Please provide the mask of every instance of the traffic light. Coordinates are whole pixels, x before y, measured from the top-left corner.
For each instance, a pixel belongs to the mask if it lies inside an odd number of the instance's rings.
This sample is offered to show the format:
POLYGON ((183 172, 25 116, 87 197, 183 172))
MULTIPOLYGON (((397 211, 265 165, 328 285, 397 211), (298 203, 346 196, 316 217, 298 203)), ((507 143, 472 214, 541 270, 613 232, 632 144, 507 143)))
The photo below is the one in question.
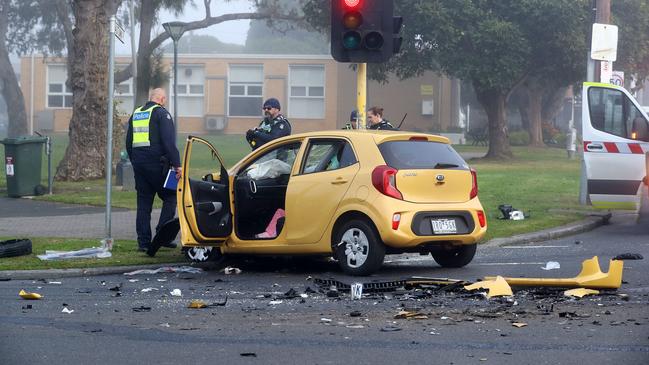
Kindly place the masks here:
POLYGON ((378 63, 387 61, 393 54, 398 52, 401 44, 401 38, 395 37, 401 28, 402 18, 393 16, 394 8, 393 0, 331 0, 331 53, 333 58, 340 62, 378 63))

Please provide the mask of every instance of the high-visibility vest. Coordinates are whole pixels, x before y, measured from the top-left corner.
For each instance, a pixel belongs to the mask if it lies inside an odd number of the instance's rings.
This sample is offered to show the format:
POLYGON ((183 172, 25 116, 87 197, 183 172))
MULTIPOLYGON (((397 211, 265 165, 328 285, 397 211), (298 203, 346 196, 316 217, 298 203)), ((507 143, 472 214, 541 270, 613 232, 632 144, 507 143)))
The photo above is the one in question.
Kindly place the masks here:
POLYGON ((150 141, 149 132, 150 122, 152 111, 156 108, 160 106, 156 104, 149 108, 144 110, 140 107, 135 110, 132 117, 132 128, 133 132, 132 147, 145 147, 150 146, 150 141))

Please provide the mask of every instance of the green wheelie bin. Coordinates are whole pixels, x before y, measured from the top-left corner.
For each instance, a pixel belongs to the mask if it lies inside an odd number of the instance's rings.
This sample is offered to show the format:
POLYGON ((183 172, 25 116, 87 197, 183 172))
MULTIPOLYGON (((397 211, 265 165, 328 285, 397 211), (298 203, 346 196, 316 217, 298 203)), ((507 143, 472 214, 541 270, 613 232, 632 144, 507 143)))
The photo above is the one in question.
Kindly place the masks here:
POLYGON ((10 197, 16 197, 37 195, 41 195, 45 192, 45 188, 41 183, 41 170, 43 151, 43 145, 46 143, 47 137, 29 136, 22 136, 14 138, 7 138, 1 141, 5 149, 5 171, 7 182, 7 195, 10 197))

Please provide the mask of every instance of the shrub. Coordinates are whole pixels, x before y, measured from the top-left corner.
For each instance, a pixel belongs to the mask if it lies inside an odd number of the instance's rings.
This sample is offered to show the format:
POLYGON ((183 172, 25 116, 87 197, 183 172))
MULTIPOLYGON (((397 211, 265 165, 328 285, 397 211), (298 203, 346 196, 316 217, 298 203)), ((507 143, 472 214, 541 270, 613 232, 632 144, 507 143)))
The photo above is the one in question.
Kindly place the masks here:
POLYGON ((524 146, 528 145, 530 140, 528 132, 524 131, 517 131, 515 132, 510 132, 509 135, 509 141, 510 145, 515 146, 524 146))

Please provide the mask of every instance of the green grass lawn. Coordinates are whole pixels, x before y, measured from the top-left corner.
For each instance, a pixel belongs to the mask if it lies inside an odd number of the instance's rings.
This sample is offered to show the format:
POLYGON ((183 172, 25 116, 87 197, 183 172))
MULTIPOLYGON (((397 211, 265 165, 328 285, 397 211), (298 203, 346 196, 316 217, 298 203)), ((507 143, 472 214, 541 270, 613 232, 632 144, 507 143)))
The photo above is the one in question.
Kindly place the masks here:
MULTIPOLYGON (((59 238, 31 238, 34 252, 30 255, 8 258, 0 258, 0 270, 20 270, 53 269, 84 268, 110 266, 175 263, 187 261, 179 249, 170 249, 164 248, 160 249, 154 258, 148 257, 145 253, 136 251, 137 242, 129 240, 116 240, 113 247, 111 258, 95 259, 74 259, 47 261, 41 261, 36 255, 44 254, 46 250, 70 251, 99 246, 99 240, 59 238)), ((0 241, 10 239, 0 237, 0 241)))
MULTIPOLYGON (((563 149, 513 147, 514 159, 508 161, 496 162, 478 159, 467 162, 478 171, 479 196, 487 214, 489 227, 486 239, 508 236, 535 231, 561 225, 581 219, 583 215, 574 211, 589 211, 587 207, 580 206, 578 202, 580 159, 569 160, 563 149), (500 213, 497 207, 501 204, 510 204, 516 208, 530 214, 530 218, 522 221, 499 220, 500 213)), ((68 262, 39 263, 35 257, 16 258, 0 260, 0 269, 7 269, 7 265, 24 268, 33 267, 83 267, 99 265, 122 265, 181 260, 180 253, 171 254, 168 250, 152 260, 140 253, 135 253, 135 242, 123 242, 116 245, 114 258, 95 263, 91 260, 76 260, 68 262)), ((103 206, 105 202, 105 180, 96 180, 85 182, 55 182, 53 196, 46 195, 36 198, 43 200, 103 206)), ((214 145, 225 160, 226 167, 230 167, 251 150, 241 135, 230 136, 204 136, 214 145)), ((34 239, 36 254, 48 249, 76 249, 95 246, 97 241, 53 239, 34 239)), ((112 199, 114 207, 135 208, 135 193, 114 189, 112 199)), ((63 155, 68 136, 56 135, 54 139, 53 166, 57 165, 63 155)), ((486 152, 486 147, 466 146, 455 146, 459 152, 486 152)), ((217 165, 206 152, 197 163, 204 167, 217 165)), ((5 172, 3 168, 0 172, 0 190, 6 189, 5 172)), ((44 160, 43 181, 46 185, 46 164, 44 160)), ((184 137, 178 147, 182 154, 184 143, 184 137)), ((4 161, 4 149, 0 154, 4 161)))

